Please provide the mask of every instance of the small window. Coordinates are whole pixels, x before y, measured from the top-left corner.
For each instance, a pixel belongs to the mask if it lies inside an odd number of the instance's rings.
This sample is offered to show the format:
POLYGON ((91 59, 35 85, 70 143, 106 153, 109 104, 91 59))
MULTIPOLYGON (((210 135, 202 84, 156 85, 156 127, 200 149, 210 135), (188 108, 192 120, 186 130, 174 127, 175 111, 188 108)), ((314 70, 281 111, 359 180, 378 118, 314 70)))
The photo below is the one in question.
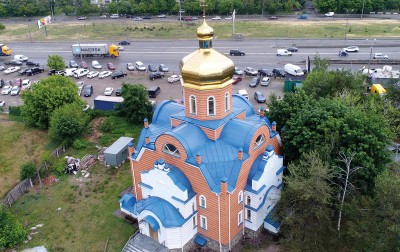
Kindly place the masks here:
POLYGON ((200 198, 200 207, 205 208, 206 208, 206 200, 205 196, 201 195, 200 198))
POLYGON ((243 201, 243 191, 240 191, 238 195, 238 204, 242 203, 243 201))
POLYGON ((255 149, 257 148, 265 142, 265 136, 263 135, 259 135, 256 140, 254 145, 254 149, 255 149))
POLYGON ((202 228, 206 230, 207 230, 207 218, 203 216, 200 216, 200 222, 201 220, 200 227, 202 228))
POLYGON ((239 212, 238 217, 238 226, 242 224, 243 222, 243 210, 239 212))
POLYGON ((195 202, 193 202, 192 207, 192 212, 195 212, 196 211, 195 202))
POLYGON ((196 226, 196 216, 193 216, 192 220, 193 226, 194 229, 196 226))
POLYGON ((190 98, 190 113, 196 115, 197 113, 197 108, 196 97, 193 95, 191 95, 190 98))
POLYGON ((246 205, 251 206, 251 197, 249 196, 247 196, 246 201, 246 205))
POLYGON ((215 107, 216 103, 215 105, 215 98, 213 97, 208 97, 207 102, 208 111, 208 115, 215 115, 215 109, 216 111, 215 107))
POLYGON ((251 220, 251 211, 252 210, 248 209, 246 211, 246 220, 251 220))
POLYGON ((165 153, 172 155, 176 157, 180 157, 180 154, 178 150, 174 145, 170 144, 164 144, 162 151, 165 153))
POLYGON ((229 92, 226 92, 225 95, 225 111, 229 111, 230 107, 229 100, 229 92))

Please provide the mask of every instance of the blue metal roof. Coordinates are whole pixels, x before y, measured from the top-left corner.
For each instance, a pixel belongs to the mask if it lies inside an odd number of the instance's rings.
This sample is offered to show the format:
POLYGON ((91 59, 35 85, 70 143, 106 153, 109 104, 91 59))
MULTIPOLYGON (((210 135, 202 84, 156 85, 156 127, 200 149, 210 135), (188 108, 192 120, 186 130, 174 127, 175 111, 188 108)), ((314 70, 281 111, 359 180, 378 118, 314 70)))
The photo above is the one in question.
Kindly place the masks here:
POLYGON ((266 222, 271 225, 275 228, 278 229, 280 227, 280 223, 273 218, 273 216, 276 210, 275 206, 268 214, 264 220, 264 222, 266 222))
POLYGON ((240 108, 245 109, 246 117, 251 115, 255 114, 255 111, 253 105, 251 104, 249 100, 240 95, 234 94, 232 96, 232 106, 240 108))
POLYGON ((153 231, 157 231, 160 227, 156 219, 153 217, 149 215, 143 218, 151 227, 152 227, 153 231))
POLYGON ((251 144, 251 140, 258 128, 263 125, 260 123, 254 123, 247 121, 238 119, 234 119, 225 125, 220 137, 223 141, 237 148, 243 148, 244 152, 248 153, 251 144))
POLYGON ((163 226, 167 228, 176 227, 181 227, 186 221, 181 214, 172 204, 165 200, 161 198, 157 197, 148 197, 137 202, 134 208, 134 212, 138 214, 145 210, 149 211, 156 215, 161 222, 163 226))
POLYGON ((136 199, 132 193, 130 193, 123 195, 123 197, 118 201, 121 203, 121 207, 129 212, 133 212, 134 208, 134 206, 136 203, 136 199))
POLYGON ((176 101, 168 100, 164 100, 159 104, 154 112, 152 120, 152 123, 157 124, 169 124, 170 122, 170 115, 177 113, 184 110, 184 106, 175 102, 176 101))
POLYGON ((197 235, 194 240, 194 242, 202 247, 204 247, 204 246, 207 242, 207 240, 203 237, 201 235, 197 235))
POLYGON ((193 197, 195 194, 195 192, 193 190, 190 182, 186 176, 181 170, 174 166, 170 165, 169 166, 170 170, 167 174, 178 188, 183 191, 187 190, 189 199, 193 197))

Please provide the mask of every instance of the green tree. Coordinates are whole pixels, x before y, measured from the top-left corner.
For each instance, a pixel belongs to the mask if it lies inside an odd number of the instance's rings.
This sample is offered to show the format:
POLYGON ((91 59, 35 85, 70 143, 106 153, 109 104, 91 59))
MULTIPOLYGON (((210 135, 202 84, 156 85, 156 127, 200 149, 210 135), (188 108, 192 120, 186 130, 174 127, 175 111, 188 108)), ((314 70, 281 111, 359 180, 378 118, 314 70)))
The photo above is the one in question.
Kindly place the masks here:
POLYGON ((63 57, 62 57, 58 55, 49 55, 48 57, 47 66, 52 69, 61 70, 65 68, 66 66, 63 57))
POLYGON ((10 248, 24 241, 27 235, 27 230, 23 228, 22 224, 18 221, 16 217, 10 213, 8 209, 7 209, 0 203, 0 249, 5 248, 10 248))
POLYGON ((62 144, 66 146, 70 146, 77 138, 81 136, 84 131, 88 121, 88 117, 83 113, 81 104, 72 103, 74 104, 66 104, 61 107, 56 109, 53 113, 50 120, 49 134, 52 139, 58 143, 62 144))
POLYGON ((27 178, 31 178, 35 175, 36 171, 36 167, 35 163, 31 162, 29 162, 22 165, 21 164, 20 171, 20 179, 21 181, 27 178))
POLYGON ((124 99, 122 109, 119 110, 119 114, 124 117, 126 117, 129 122, 134 123, 142 123, 145 118, 150 118, 151 112, 151 104, 148 98, 148 94, 147 90, 144 86, 140 84, 138 85, 134 85, 123 83, 122 88, 122 96, 124 99))
POLYGON ((22 93, 22 100, 24 101, 24 105, 22 105, 22 115, 24 119, 29 125, 43 129, 48 129, 50 118, 54 110, 66 104, 77 103, 83 104, 83 102, 78 95, 78 90, 74 81, 67 77, 61 76, 51 76, 46 79, 42 79, 38 84, 34 85, 30 91, 22 93))
POLYGON ((299 161, 288 165, 288 169, 289 175, 285 177, 285 183, 281 198, 277 206, 276 217, 280 221, 282 238, 280 242, 286 247, 295 251, 326 251, 326 248, 332 248, 335 243, 333 223, 331 215, 331 204, 333 197, 333 191, 330 185, 330 181, 334 178, 334 173, 329 164, 323 161, 316 152, 304 153, 299 161))

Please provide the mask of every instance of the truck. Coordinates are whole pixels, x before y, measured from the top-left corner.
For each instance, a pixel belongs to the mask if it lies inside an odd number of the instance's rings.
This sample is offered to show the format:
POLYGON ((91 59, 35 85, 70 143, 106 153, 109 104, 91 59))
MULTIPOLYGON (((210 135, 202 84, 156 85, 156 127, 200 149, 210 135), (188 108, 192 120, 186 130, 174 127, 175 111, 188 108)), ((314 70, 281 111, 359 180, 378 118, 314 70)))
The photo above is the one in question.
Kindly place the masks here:
POLYGON ((101 56, 102 57, 108 56, 113 57, 118 57, 119 53, 118 46, 113 44, 110 45, 106 44, 73 44, 72 47, 72 52, 73 56, 78 57, 82 56, 83 57, 101 56))
POLYGON ((116 106, 122 106, 122 103, 124 99, 121 97, 114 97, 98 95, 94 100, 94 109, 102 110, 104 111, 115 110, 116 106))
POLYGON ((4 44, 0 44, 0 48, 1 48, 0 52, 0 56, 10 56, 12 54, 12 50, 7 46, 4 44))

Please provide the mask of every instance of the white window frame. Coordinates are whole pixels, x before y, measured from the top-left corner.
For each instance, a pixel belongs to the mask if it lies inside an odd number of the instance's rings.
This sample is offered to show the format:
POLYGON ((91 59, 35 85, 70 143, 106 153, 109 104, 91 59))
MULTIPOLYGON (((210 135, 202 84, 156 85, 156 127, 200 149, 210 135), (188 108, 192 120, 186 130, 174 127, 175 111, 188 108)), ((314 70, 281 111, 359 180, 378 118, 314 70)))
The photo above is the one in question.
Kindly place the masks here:
POLYGON ((215 116, 216 114, 216 100, 214 96, 211 96, 207 97, 207 115, 210 116, 215 116), (212 98, 213 104, 213 114, 210 114, 210 106, 209 108, 210 104, 209 104, 210 102, 212 98))
POLYGON ((205 210, 206 208, 206 204, 207 206, 206 201, 206 197, 204 195, 200 195, 199 199, 199 203, 200 207, 204 208, 205 210), (202 204, 203 202, 204 199, 204 204, 202 204))
POLYGON ((197 99, 195 95, 190 95, 189 98, 189 105, 190 113, 194 115, 197 115, 197 99), (194 104, 194 112, 193 109, 193 102, 194 104))
POLYGON ((200 215, 200 227, 205 230, 207 230, 207 218, 204 216, 200 215))
POLYGON ((254 149, 258 148, 260 146, 264 143, 265 143, 266 139, 264 135, 265 134, 263 134, 259 135, 256 139, 256 140, 254 144, 254 149))
POLYGON ((243 222, 243 210, 241 210, 238 214, 238 226, 240 226, 243 222))
POLYGON ((162 148, 162 152, 166 153, 175 157, 180 158, 180 154, 178 149, 172 144, 171 144, 168 143, 164 144, 162 148), (172 146, 176 149, 174 150, 172 150, 167 146, 172 146))
POLYGON ((230 101, 229 92, 226 92, 225 95, 224 99, 225 103, 225 112, 229 111, 230 109, 230 101))
POLYGON ((252 196, 248 195, 246 197, 246 205, 251 206, 251 197, 252 196))
POLYGON ((238 195, 238 204, 241 204, 243 201, 243 191, 240 191, 238 195))
POLYGON ((246 216, 245 214, 246 220, 251 221, 251 210, 250 209, 246 209, 246 216))

